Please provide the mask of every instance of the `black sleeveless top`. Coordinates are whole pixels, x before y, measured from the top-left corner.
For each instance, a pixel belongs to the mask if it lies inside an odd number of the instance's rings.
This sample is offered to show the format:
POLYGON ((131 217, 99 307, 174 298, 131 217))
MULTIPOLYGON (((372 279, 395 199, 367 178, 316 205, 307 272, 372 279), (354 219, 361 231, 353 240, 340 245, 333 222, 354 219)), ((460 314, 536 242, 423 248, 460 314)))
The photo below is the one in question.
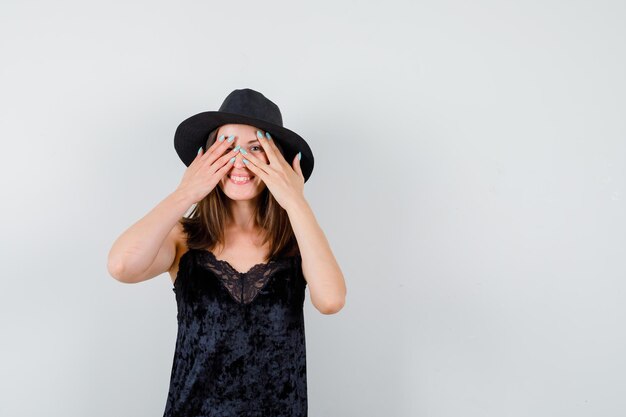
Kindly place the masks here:
POLYGON ((302 271, 300 254, 254 265, 250 270, 244 273, 239 272, 226 261, 217 259, 209 250, 190 249, 180 257, 179 269, 173 288, 177 304, 178 332, 164 417, 300 417, 307 416, 306 348, 303 309, 306 283, 302 271))

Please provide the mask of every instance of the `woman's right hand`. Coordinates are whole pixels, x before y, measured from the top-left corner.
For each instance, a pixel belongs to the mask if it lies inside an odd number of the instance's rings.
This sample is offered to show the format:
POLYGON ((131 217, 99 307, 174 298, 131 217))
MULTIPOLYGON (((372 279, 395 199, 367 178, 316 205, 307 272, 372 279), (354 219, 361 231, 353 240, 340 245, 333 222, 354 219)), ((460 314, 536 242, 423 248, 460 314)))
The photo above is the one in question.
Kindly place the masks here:
POLYGON ((225 137, 221 143, 218 139, 210 146, 206 152, 202 152, 202 147, 196 157, 187 168, 179 185, 176 190, 187 196, 195 203, 201 200, 211 192, 232 166, 232 161, 239 151, 234 149, 229 152, 224 153, 231 144, 225 137))

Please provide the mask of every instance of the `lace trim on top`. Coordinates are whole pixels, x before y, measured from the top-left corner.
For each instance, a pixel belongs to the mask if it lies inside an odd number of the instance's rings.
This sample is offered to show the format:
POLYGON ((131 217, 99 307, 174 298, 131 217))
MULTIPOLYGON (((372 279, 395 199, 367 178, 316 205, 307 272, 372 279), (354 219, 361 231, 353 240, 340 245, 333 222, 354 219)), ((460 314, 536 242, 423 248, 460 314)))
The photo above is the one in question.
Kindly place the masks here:
POLYGON ((247 272, 240 272, 233 267, 228 261, 217 259, 215 255, 209 250, 202 250, 199 252, 202 256, 202 265, 212 271, 220 280, 234 301, 241 304, 250 304, 268 283, 273 275, 280 269, 287 267, 292 258, 295 258, 297 255, 281 259, 270 260, 269 262, 256 264, 250 268, 247 272))

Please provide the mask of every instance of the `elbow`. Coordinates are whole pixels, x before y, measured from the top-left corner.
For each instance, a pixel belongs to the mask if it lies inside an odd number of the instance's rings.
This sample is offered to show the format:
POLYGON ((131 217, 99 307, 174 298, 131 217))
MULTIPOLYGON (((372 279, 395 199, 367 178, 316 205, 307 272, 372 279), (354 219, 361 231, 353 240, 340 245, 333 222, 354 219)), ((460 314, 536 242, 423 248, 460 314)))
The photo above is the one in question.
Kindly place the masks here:
MULTIPOLYGON (((327 315, 335 314, 342 310, 345 304, 347 292, 345 284, 342 289, 331 293, 324 296, 316 299, 318 301, 314 303, 320 313, 327 315)), ((315 301, 313 297, 311 301, 315 301)))
POLYGON ((344 306, 345 304, 345 297, 341 297, 343 298, 324 303, 322 306, 318 307, 318 309, 322 314, 329 315, 338 313, 344 306))
POLYGON ((109 275, 118 281, 124 283, 131 283, 132 281, 125 277, 125 268, 123 263, 109 260, 107 267, 109 275))

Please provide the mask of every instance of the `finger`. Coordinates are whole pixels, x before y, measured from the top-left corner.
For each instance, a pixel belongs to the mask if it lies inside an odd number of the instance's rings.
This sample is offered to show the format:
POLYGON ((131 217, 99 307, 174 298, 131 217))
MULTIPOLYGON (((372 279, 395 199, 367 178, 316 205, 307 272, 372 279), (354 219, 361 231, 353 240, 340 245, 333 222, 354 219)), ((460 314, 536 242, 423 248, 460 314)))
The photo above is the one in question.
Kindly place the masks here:
POLYGON ((198 150, 197 154, 189 165, 190 167, 196 165, 198 160, 204 155, 202 146, 198 150))
POLYGON ((223 134, 216 139, 206 151, 206 153, 210 153, 211 152, 215 149, 221 145, 225 142, 227 142, 228 137, 227 137, 223 134))
POLYGON ((225 141, 231 136, 227 137, 225 136, 227 135, 219 135, 211 145, 208 150, 209 151, 213 150, 225 141))
POLYGON ((228 152, 227 149, 233 143, 228 141, 228 139, 234 139, 234 135, 232 135, 227 138, 225 138, 223 134, 219 137, 224 139, 223 141, 217 141, 213 144, 211 146, 207 152, 209 156, 206 158, 209 162, 210 165, 216 160, 224 155, 228 152))
POLYGON ((268 157, 270 164, 274 164, 277 165, 286 162, 282 156, 279 150, 274 143, 273 139, 268 139, 265 135, 269 135, 270 138, 269 132, 265 132, 265 134, 260 130, 257 130, 257 136, 264 150, 268 157))
POLYGON ((236 155, 238 154, 239 150, 234 149, 219 157, 215 162, 208 164, 212 167, 216 167, 216 172, 219 168, 217 167, 228 166, 232 166, 235 160, 236 155))
POLYGON ((278 147, 275 140, 271 136, 269 132, 266 132, 267 141, 274 150, 274 152, 277 156, 277 158, 281 163, 285 167, 289 167, 290 165, 288 161, 286 159, 282 152, 278 147))
POLYGON ((269 174, 259 165, 257 164, 261 163, 263 167, 269 167, 265 162, 253 156, 249 153, 245 154, 247 155, 242 155, 243 162, 250 171, 257 176, 260 177, 263 182, 267 183, 267 179, 269 178, 269 174))
POLYGON ((235 159, 234 155, 232 158, 226 159, 226 161, 224 165, 216 171, 217 177, 222 178, 225 174, 227 172, 228 172, 234 163, 235 159))
MULTIPOLYGON (((240 150, 242 158, 246 159, 252 163, 250 164, 246 164, 247 168, 252 164, 256 166, 258 169, 263 171, 267 176, 271 169, 270 165, 269 165, 262 159, 254 155, 250 152, 248 152, 243 149, 240 150)), ((245 165, 245 160, 244 163, 245 165)))
POLYGON ((300 151, 294 158, 293 165, 294 170, 301 176, 304 177, 301 167, 299 155, 301 155, 300 151))
POLYGON ((205 156, 205 152, 202 146, 198 148, 197 155, 196 155, 189 165, 188 168, 194 170, 199 166, 202 164, 203 158, 205 156))

